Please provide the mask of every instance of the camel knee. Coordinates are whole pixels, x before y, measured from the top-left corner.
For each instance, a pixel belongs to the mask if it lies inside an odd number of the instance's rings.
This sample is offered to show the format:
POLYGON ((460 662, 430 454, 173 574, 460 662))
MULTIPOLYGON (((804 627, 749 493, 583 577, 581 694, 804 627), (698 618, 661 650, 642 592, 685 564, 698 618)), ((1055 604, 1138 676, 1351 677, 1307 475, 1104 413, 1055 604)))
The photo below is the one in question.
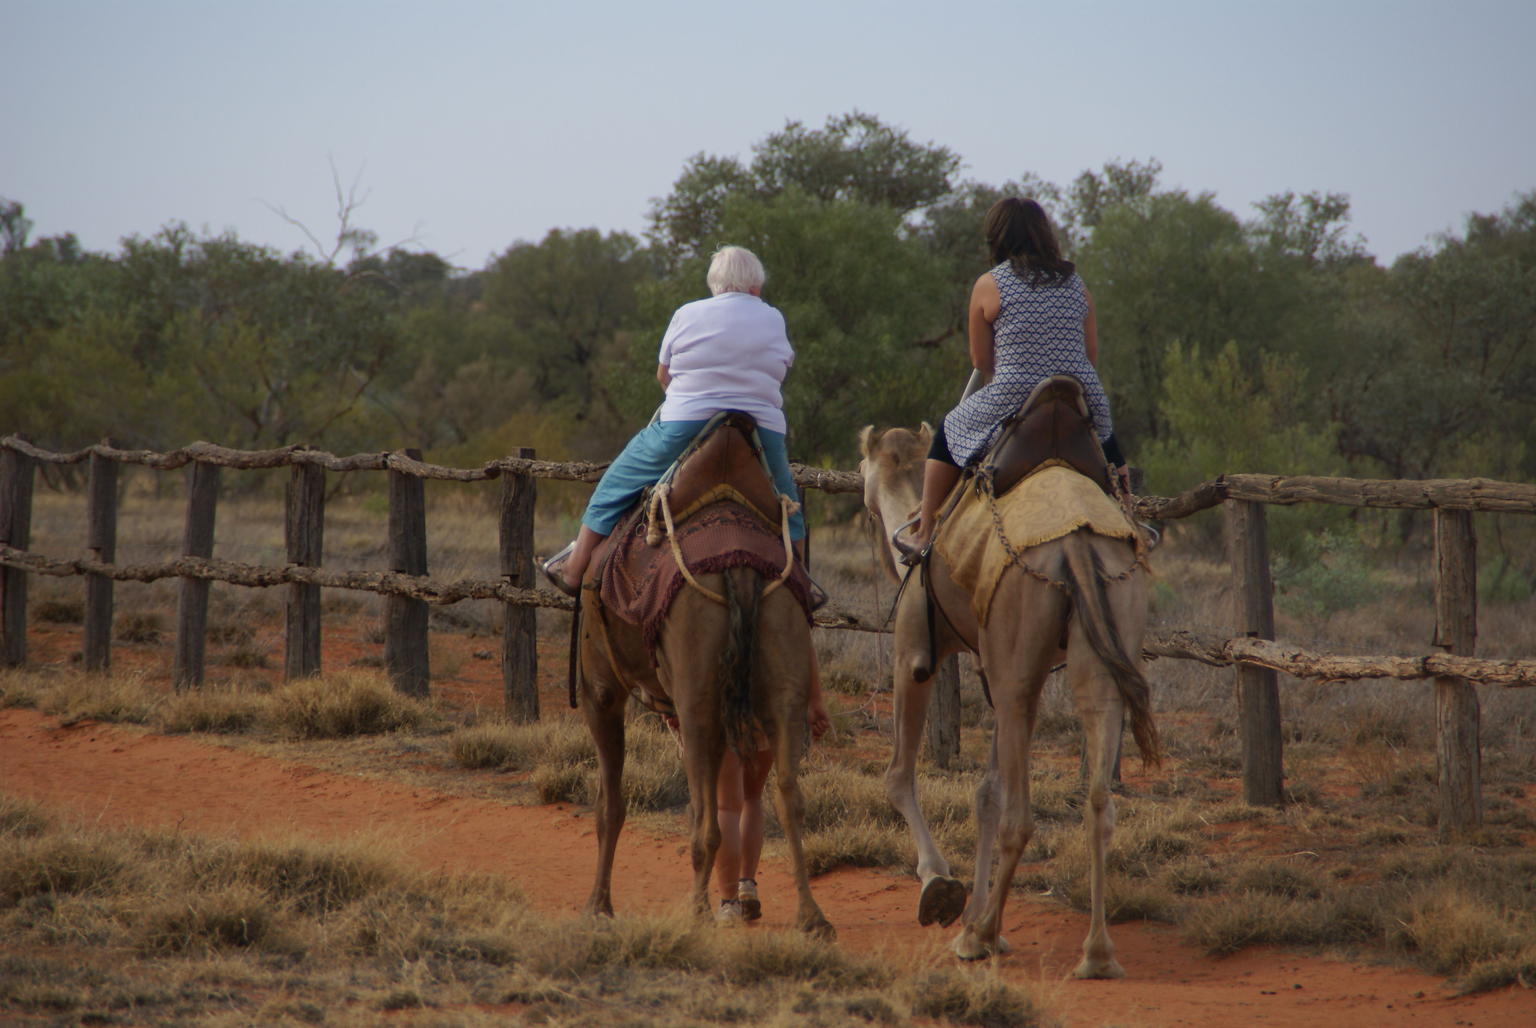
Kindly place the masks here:
POLYGON ((999 829, 999 842, 1004 849, 1022 851, 1027 845, 1034 832, 1034 824, 1032 816, 1026 811, 1021 817, 1010 817, 1005 819, 999 829))
POLYGON ((887 800, 899 811, 905 811, 915 792, 915 777, 910 769, 894 763, 885 772, 884 783, 887 800))

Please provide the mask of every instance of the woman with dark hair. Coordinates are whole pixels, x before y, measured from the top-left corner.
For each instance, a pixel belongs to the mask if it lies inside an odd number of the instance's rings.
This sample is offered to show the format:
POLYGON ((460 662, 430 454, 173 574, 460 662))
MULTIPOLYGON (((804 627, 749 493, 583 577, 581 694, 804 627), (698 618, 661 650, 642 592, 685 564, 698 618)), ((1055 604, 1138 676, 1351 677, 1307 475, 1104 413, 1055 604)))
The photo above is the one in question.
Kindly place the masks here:
POLYGON ((1002 422, 1017 410, 1037 384, 1053 374, 1069 374, 1081 381, 1097 435, 1107 458, 1125 482, 1124 459, 1116 442, 1108 402, 1096 371, 1097 341, 1092 299, 1072 262, 1063 258, 1048 216, 1036 200, 1010 197, 993 204, 984 221, 985 237, 994 267, 976 280, 969 303, 968 334, 971 362, 987 384, 963 399, 941 422, 926 460, 919 523, 902 547, 920 552, 930 541, 939 507, 960 476, 963 468, 984 455, 996 438, 1002 422))

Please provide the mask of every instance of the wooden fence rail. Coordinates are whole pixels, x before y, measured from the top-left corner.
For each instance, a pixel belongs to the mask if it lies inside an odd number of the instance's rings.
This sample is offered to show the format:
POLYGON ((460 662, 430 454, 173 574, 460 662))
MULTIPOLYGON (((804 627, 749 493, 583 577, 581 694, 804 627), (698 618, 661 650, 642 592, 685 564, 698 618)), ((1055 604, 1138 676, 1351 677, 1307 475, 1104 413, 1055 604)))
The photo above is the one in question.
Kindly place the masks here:
MULTIPOLYGON (((86 575, 85 667, 96 671, 109 668, 113 582, 181 578, 174 678, 179 687, 202 682, 208 584, 212 581, 255 587, 287 585, 285 676, 298 677, 320 670, 320 588, 370 591, 387 597, 386 664, 398 688, 422 695, 429 689, 426 606, 484 598, 504 603, 503 668, 508 715, 523 720, 538 719, 533 619, 536 609, 570 609, 571 601, 554 591, 532 588, 532 527, 536 479, 596 482, 606 464, 540 461, 529 449, 470 469, 435 465, 410 450, 338 456, 299 445, 251 452, 200 442, 169 452, 119 449, 109 441, 65 454, 45 450, 18 436, 0 437, 0 664, 15 666, 25 662, 26 575, 86 575), (499 520, 501 578, 441 581, 428 576, 422 479, 469 482, 504 479, 499 520), (266 469, 291 467, 285 524, 287 566, 278 569, 211 558, 220 468, 266 469), (155 564, 115 565, 116 466, 125 462, 163 471, 188 467, 188 507, 182 557, 155 564), (389 474, 390 572, 329 572, 322 567, 325 473, 381 470, 389 474), (37 465, 88 463, 90 467, 88 557, 65 561, 28 552, 33 483, 37 465)), ((1146 520, 1178 519, 1226 503, 1228 545, 1238 600, 1232 638, 1216 639, 1181 630, 1147 640, 1145 654, 1235 667, 1241 713, 1245 799, 1252 803, 1280 803, 1284 793, 1277 672, 1323 681, 1381 678, 1436 681, 1441 831, 1463 830, 1481 823, 1477 694, 1471 682, 1510 687, 1536 686, 1536 660, 1477 660, 1475 539, 1470 513, 1536 514, 1536 486, 1483 479, 1410 481, 1235 474, 1220 476, 1173 497, 1138 497, 1135 511, 1146 520), (1319 503, 1383 509, 1422 509, 1434 512, 1436 551, 1436 653, 1415 657, 1313 654, 1275 642, 1265 506, 1319 503)), ((799 486, 831 493, 861 493, 863 478, 856 472, 792 465, 799 486)), ((883 619, 827 606, 814 617, 819 628, 884 632, 883 619)))

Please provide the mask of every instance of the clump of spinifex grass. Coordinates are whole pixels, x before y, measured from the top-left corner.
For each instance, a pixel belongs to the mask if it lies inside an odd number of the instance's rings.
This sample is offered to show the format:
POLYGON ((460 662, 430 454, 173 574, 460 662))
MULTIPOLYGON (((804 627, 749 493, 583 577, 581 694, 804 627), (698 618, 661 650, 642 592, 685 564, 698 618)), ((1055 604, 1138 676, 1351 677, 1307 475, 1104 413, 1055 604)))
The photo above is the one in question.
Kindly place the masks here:
MULTIPOLYGON (((490 721, 461 729, 452 735, 448 744, 453 757, 462 768, 531 771, 534 788, 541 802, 595 803, 597 786, 597 763, 594 745, 584 724, 576 719, 562 718, 531 724, 490 721)), ((676 740, 654 715, 634 718, 626 726, 623 786, 630 813, 676 809, 688 803, 688 788, 676 740)))
POLYGON ((935 1004, 930 981, 795 932, 727 931, 685 914, 593 920, 541 915, 507 881, 487 876, 446 876, 402 869, 382 843, 333 845, 294 840, 249 842, 205 841, 173 832, 100 830, 51 819, 34 806, 0 798, 0 925, 8 950, 0 959, 0 1020, 49 1018, 93 1022, 173 1023, 221 1019, 250 1023, 377 1023, 386 1012, 416 1024, 414 1012, 459 1023, 492 1023, 507 1016, 551 1024, 606 1022, 645 1025, 703 1021, 824 1025, 903 1022, 915 1013, 959 1024, 1034 1024, 1018 1013, 1042 1009, 1027 993, 958 973, 946 977, 942 1003, 935 1004))
POLYGON ((264 733, 295 740, 333 739, 399 731, 421 731, 436 728, 442 721, 430 704, 398 693, 381 674, 351 671, 327 673, 291 682, 273 689, 216 682, 181 692, 167 692, 138 675, 51 674, 20 670, 0 672, 0 706, 33 706, 68 723, 86 720, 145 725, 170 733, 203 732, 231 734, 264 733))

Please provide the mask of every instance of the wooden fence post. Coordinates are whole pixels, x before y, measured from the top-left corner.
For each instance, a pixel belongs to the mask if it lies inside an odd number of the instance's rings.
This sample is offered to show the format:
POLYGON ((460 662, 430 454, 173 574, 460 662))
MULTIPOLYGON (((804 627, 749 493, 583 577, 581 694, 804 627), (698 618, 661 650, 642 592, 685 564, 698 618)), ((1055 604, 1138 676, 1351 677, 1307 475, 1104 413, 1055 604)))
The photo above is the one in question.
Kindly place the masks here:
MULTIPOLYGON (((25 551, 30 543, 30 529, 35 462, 30 456, 9 448, 0 449, 0 542, 25 551)), ((27 593, 27 573, 20 568, 0 567, 0 666, 19 667, 26 662, 27 593)))
MULTIPOLYGON (((428 642, 428 605, 424 600, 390 594, 386 599, 385 665, 395 688, 404 694, 425 698, 430 694, 430 668, 428 642)), ((424 483, 421 478, 390 469, 389 475, 389 539, 391 571, 420 577, 427 574, 427 558, 424 483)), ((410 459, 421 460, 421 451, 413 448, 402 451, 410 459)))
MULTIPOLYGON (((87 550, 92 559, 111 564, 115 559, 117 512, 117 487, 119 470, 117 462, 93 452, 89 460, 89 484, 87 550)), ((87 574, 86 579, 86 597, 83 633, 83 665, 86 670, 108 672, 111 665, 111 647, 114 607, 114 581, 105 575, 87 574)), ((111 447, 114 441, 107 439, 104 444, 111 447)))
MULTIPOLYGON (((183 577, 180 586, 176 648, 173 666, 173 683, 177 689, 203 685, 204 679, 208 598, 211 582, 205 579, 183 577)), ((194 460, 188 469, 188 497, 184 536, 183 555, 204 558, 212 557, 220 470, 219 466, 194 460)))
MULTIPOLYGON (((1277 674, 1274 670, 1239 664, 1236 669, 1239 698, 1244 790, 1245 801, 1252 805, 1280 805, 1283 801, 1282 738, 1277 674)), ((1262 502, 1231 500, 1226 502, 1226 524, 1237 599, 1237 635, 1274 640, 1273 591, 1268 552, 1266 514, 1262 502)))
MULTIPOLYGON (((505 710, 511 720, 522 723, 540 720, 536 643, 536 608, 506 602, 503 606, 503 635, 502 664, 505 710)), ((536 498, 536 479, 531 475, 519 472, 503 474, 499 524, 501 575, 513 587, 530 588, 533 581, 533 528, 536 498)), ((535 449, 520 446, 514 456, 533 460, 535 449)))
POLYGON ((941 662, 932 680, 930 705, 927 723, 927 739, 930 756, 937 767, 948 770, 956 764, 960 749, 960 679, 957 655, 951 654, 941 662))
MULTIPOLYGON (((322 565, 325 492, 325 469, 318 464, 294 463, 286 491, 285 541, 287 562, 295 566, 316 567, 322 565)), ((291 583, 288 589, 285 622, 285 681, 317 674, 321 671, 322 636, 321 621, 321 589, 317 584, 291 583)))
MULTIPOLYGON (((1475 685, 1457 676, 1435 678, 1439 809, 1438 828, 1442 838, 1482 826, 1483 816, 1480 776, 1480 705, 1475 685)), ((1433 644, 1454 655, 1474 656, 1477 631, 1476 539, 1471 510, 1434 509, 1434 534, 1437 568, 1435 590, 1436 628, 1433 644)))

